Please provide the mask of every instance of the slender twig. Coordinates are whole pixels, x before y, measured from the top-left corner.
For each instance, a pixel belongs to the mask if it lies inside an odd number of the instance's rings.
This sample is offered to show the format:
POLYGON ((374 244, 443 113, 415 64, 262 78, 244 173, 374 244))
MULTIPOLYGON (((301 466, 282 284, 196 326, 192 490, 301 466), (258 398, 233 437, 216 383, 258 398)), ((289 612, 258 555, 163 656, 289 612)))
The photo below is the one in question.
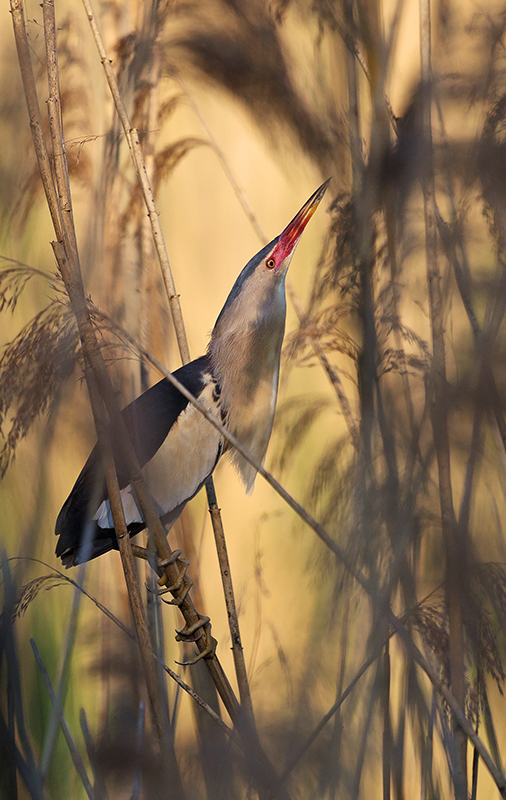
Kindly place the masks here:
POLYGON ((79 714, 80 725, 91 769, 93 773, 94 783, 94 790, 97 800, 109 800, 107 790, 101 778, 97 768, 96 759, 97 754, 95 745, 92 739, 89 728, 85 710, 81 707, 79 714))
POLYGON ((226 606, 229 613, 229 625, 232 643, 232 650, 241 703, 246 710, 252 715, 253 711, 251 696, 243 650, 230 566, 225 536, 213 484, 207 490, 209 510, 212 518, 212 523, 222 579, 226 606))
POLYGON ((31 637, 30 642, 38 666, 52 704, 56 707, 62 730, 65 739, 75 768, 80 778, 84 788, 90 800, 96 800, 96 796, 91 785, 83 762, 74 741, 64 714, 63 708, 55 694, 48 674, 45 668, 41 657, 35 642, 31 637))

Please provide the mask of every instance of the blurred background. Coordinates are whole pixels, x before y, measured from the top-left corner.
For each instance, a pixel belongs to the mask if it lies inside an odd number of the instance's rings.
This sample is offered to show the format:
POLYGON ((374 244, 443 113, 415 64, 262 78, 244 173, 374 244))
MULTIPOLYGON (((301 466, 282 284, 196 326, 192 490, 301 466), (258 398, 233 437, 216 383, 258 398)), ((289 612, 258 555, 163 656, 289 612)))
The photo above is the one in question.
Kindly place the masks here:
MULTIPOLYGON (((500 770, 505 758, 504 700, 506 607, 506 457, 504 312, 506 307, 506 83, 504 53, 506 6, 499 2, 372 0, 150 2, 110 0, 94 8, 133 125, 137 128, 155 192, 193 359, 204 352, 212 326, 236 277, 249 258, 279 233, 324 179, 332 178, 326 197, 303 235, 291 265, 287 324, 276 418, 266 465, 294 497, 309 509, 367 578, 369 594, 260 477, 250 497, 226 458, 221 460, 214 477, 228 545, 255 716, 263 748, 291 798, 497 797, 498 787, 455 722, 444 698, 389 628, 388 607, 403 619, 408 635, 457 699, 500 770), (332 708, 365 664, 369 665, 344 701, 332 708), (312 743, 309 735, 331 708, 333 712, 312 743), (431 29, 419 25, 430 5, 431 29)), ((54 521, 96 439, 76 336, 49 244, 54 238, 36 164, 8 10, 4 8, 1 36, 0 259, 0 418, 3 436, 1 497, 4 612, 0 656, 2 797, 181 798, 160 776, 136 646, 96 605, 68 582, 68 576, 126 625, 132 625, 118 552, 62 575, 55 554, 54 521), (53 686, 60 686, 66 718, 93 785, 90 796, 51 713, 51 702, 29 643, 33 637, 53 686), (16 762, 13 740, 44 775, 43 795, 37 794, 16 762)), ((57 0, 56 9, 63 118, 85 290, 99 309, 120 324, 172 371, 181 364, 145 209, 84 10, 78 3, 57 0)), ((239 757, 168 678, 167 701, 178 768, 187 798, 257 797, 239 757)), ((171 546, 189 550, 200 610, 210 615, 223 669, 236 688, 226 609, 205 494, 198 494, 171 533, 171 546)), ((122 406, 160 378, 105 328, 100 328, 105 357, 122 406)), ((24 13, 42 113, 46 119, 45 47, 41 5, 27 1, 24 13)), ((205 682, 205 669, 177 667, 184 655, 172 632, 183 625, 178 611, 163 606, 165 661, 191 685, 205 682)), ((141 586, 148 572, 139 564, 141 586)))

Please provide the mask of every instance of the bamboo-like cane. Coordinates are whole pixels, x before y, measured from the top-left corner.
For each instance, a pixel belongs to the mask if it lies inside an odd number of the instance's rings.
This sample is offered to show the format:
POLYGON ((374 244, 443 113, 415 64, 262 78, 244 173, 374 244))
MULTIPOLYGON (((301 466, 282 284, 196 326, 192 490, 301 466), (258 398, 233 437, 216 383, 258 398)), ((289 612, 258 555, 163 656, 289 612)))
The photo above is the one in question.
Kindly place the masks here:
MULTIPOLYGON (((432 159, 432 133, 431 110, 432 97, 431 48, 431 23, 430 0, 419 0, 420 24, 421 79, 424 90, 424 136, 429 156, 429 163, 425 173, 423 188, 426 241, 427 275, 433 348, 432 365, 434 396, 432 423, 438 468, 440 507, 445 556, 446 594, 449 628, 450 676, 452 691, 459 704, 463 709, 466 695, 465 674, 465 650, 462 593, 461 588, 465 580, 465 542, 459 542, 452 490, 450 450, 448 427, 448 404, 446 382, 443 299, 440 284, 441 280, 438 263, 435 186, 432 159)), ((461 726, 455 721, 453 731, 457 756, 454 783, 456 800, 465 800, 467 796, 467 741, 461 726)))
MULTIPOLYGON (((21 2, 13 0, 11 7, 16 41, 36 153, 46 195, 58 241, 54 243, 55 254, 77 321, 85 357, 87 382, 104 464, 108 493, 118 538, 118 542, 137 634, 150 702, 161 749, 164 750, 164 735, 156 667, 151 656, 151 646, 128 534, 123 513, 111 444, 107 431, 107 422, 103 412, 102 399, 109 403, 110 418, 119 413, 111 403, 114 393, 108 382, 108 377, 89 316, 83 290, 74 232, 64 150, 61 144, 61 138, 58 96, 54 96, 58 83, 56 68, 56 56, 48 61, 50 90, 53 94, 50 99, 50 123, 55 155, 55 168, 61 204, 56 193, 46 146, 31 63, 21 2)), ((54 17, 50 4, 46 27, 50 51, 54 47, 55 35, 54 17)), ((181 785, 178 794, 183 797, 184 793, 181 785)), ((176 782, 177 769, 171 777, 176 782)))
POLYGON ((56 182, 65 244, 54 243, 55 256, 67 289, 79 328, 86 363, 88 367, 86 376, 104 467, 110 505, 118 537, 118 541, 130 602, 135 623, 150 702, 161 749, 172 762, 171 778, 176 784, 176 791, 183 798, 184 792, 174 756, 168 752, 168 740, 165 733, 161 697, 156 668, 152 658, 150 638, 121 501, 111 441, 107 432, 107 421, 103 413, 102 401, 106 405, 110 419, 119 416, 119 409, 114 401, 114 395, 87 310, 84 296, 73 216, 65 148, 61 126, 61 107, 57 58, 56 29, 53 0, 44 0, 44 21, 46 40, 49 93, 48 106, 56 182))
MULTIPOLYGON (((69 242, 68 229, 72 230, 72 224, 65 225, 62 216, 53 180, 48 152, 46 146, 28 44, 21 0, 12 0, 11 7, 16 44, 30 119, 33 141, 45 192, 58 241, 55 245, 55 254, 80 326, 80 333, 88 365, 87 376, 96 414, 97 430, 106 456, 108 450, 112 459, 112 450, 102 434, 105 426, 101 418, 101 404, 98 391, 90 369, 92 360, 98 358, 96 341, 87 313, 80 275, 77 269, 72 275, 68 260, 68 254, 75 255, 75 240, 69 242)), ((127 582, 131 595, 132 607, 136 623, 142 625, 142 603, 139 595, 137 603, 135 597, 135 583, 129 578, 127 582)), ((57 149, 56 160, 62 188, 65 182, 62 171, 64 161, 61 151, 57 149)), ((112 470, 107 468, 108 487, 114 494, 114 465, 112 460, 112 470)), ((59 126, 58 110, 52 120, 54 132, 59 126)), ((132 556, 130 565, 126 564, 126 571, 135 574, 132 556)), ((48 71, 54 70, 56 62, 48 62, 48 71)), ((156 709, 156 696, 151 696, 152 707, 156 709)), ((149 656, 150 665, 147 669, 152 671, 152 661, 149 656)), ((52 77, 49 84, 54 88, 54 81, 52 77)), ((120 538, 120 546, 125 549, 120 538)), ((141 631, 139 641, 143 639, 141 631)), ((159 728, 159 737, 163 733, 159 728)), ((147 678, 149 693, 150 686, 147 678)))

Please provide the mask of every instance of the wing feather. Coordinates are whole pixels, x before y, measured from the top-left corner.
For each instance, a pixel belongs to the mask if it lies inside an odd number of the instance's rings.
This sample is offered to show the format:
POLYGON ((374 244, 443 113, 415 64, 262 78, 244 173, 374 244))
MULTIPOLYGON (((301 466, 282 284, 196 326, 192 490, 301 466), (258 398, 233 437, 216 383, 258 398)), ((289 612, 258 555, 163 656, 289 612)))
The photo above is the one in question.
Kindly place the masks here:
MULTIPOLYGON (((123 409, 122 414, 138 459, 142 468, 151 460, 163 443, 172 427, 189 402, 166 378, 156 384, 123 409)), ((77 551, 81 545, 83 532, 86 522, 92 518, 107 496, 104 473, 98 445, 95 445, 60 512, 56 522, 55 533, 59 537, 55 554, 70 563, 78 563, 73 556, 73 551, 77 551)), ((176 370, 174 374, 196 397, 201 392, 210 369, 208 356, 204 356, 176 370)), ((91 558, 113 548, 116 543, 110 529, 102 529, 95 525, 91 558)), ((120 446, 113 446, 119 482, 121 490, 128 486, 129 476, 127 468, 120 456, 120 446)), ((143 528, 142 524, 136 523, 128 527, 133 535, 143 528)))

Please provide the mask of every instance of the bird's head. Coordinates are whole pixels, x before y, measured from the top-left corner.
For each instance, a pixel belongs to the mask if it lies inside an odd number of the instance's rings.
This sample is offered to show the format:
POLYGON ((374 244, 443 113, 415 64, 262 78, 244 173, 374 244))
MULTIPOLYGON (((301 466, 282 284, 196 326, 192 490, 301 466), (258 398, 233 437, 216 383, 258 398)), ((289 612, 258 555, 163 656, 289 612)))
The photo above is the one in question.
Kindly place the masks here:
POLYGON ((282 304, 284 308, 284 280, 296 247, 306 226, 322 199, 330 180, 329 178, 309 199, 283 231, 252 258, 241 271, 217 319, 212 337, 222 334, 224 323, 228 327, 233 318, 240 318, 243 323, 253 316, 260 324, 263 315, 268 316, 269 308, 279 299, 280 289, 282 294, 282 304))

